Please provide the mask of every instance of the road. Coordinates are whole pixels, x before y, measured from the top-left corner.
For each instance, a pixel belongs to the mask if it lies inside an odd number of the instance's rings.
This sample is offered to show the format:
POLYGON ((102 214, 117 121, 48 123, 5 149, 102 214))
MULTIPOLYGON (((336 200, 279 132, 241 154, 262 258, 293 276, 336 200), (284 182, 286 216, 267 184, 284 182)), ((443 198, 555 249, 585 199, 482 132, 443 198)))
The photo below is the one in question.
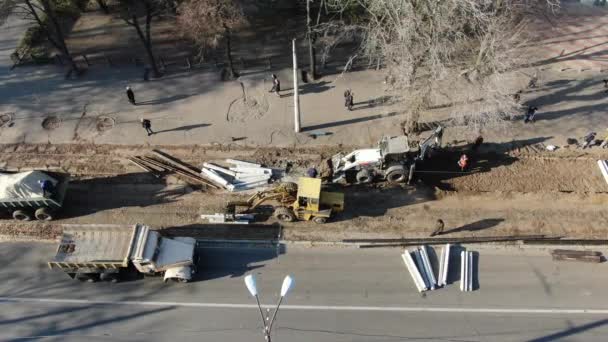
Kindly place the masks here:
MULTIPOLYGON (((274 341, 552 341, 561 339, 571 341, 604 341, 608 333, 608 306, 603 289, 608 277, 605 264, 554 263, 545 251, 479 248, 479 289, 471 293, 460 292, 457 281, 444 288, 421 295, 416 291, 396 249, 360 250, 349 248, 306 248, 290 245, 284 248, 201 248, 201 278, 191 284, 165 284, 154 278, 111 284, 104 283, 90 284, 71 281, 63 274, 47 269, 44 261, 53 253, 54 244, 1 243, 0 256, 4 266, 0 271, 3 281, 0 285, 0 340, 96 341, 263 341, 259 313, 244 286, 243 275, 252 272, 256 274, 262 302, 268 305, 276 301, 282 277, 289 273, 295 277, 296 285, 285 301, 276 324, 274 341)), ((458 278, 455 266, 451 278, 458 278)))

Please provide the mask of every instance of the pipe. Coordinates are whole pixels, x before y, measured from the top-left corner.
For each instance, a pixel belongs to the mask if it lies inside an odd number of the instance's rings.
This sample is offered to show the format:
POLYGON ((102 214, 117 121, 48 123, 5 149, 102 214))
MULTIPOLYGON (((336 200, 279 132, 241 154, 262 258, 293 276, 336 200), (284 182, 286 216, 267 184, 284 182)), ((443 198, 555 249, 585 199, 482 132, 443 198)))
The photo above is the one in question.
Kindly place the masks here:
POLYGON ((424 282, 413 260, 409 251, 406 249, 402 255, 402 258, 419 292, 422 292, 427 290, 424 284, 424 282))
POLYGON ((416 265, 418 269, 421 274, 423 281, 424 279, 425 286, 427 289, 431 287, 430 281, 428 277, 426 269, 419 249, 416 249, 412 251, 415 261, 416 261, 416 265))
POLYGON ((461 251, 461 270, 460 289, 462 291, 466 291, 466 287, 465 285, 467 278, 466 274, 467 264, 467 255, 465 251, 461 251))
POLYGON ((473 289, 473 275, 474 271, 473 256, 473 252, 467 252, 468 254, 468 270, 467 274, 468 278, 468 284, 467 282, 468 287, 468 291, 472 291, 473 289))
POLYGON ((420 251, 422 259, 430 286, 430 290, 435 290, 436 286, 436 279, 434 273, 434 271, 431 265, 426 248, 426 246, 422 245, 424 246, 420 246, 420 251))

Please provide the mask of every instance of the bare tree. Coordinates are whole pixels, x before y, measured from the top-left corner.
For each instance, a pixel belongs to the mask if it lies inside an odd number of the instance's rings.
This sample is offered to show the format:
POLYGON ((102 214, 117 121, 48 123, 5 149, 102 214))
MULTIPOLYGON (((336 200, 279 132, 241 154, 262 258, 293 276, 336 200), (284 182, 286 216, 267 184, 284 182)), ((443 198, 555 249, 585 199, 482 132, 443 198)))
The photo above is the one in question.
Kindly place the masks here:
POLYGON ((136 30, 137 34, 145 48, 148 59, 149 66, 151 67, 154 77, 160 77, 161 75, 154 55, 151 34, 151 27, 153 18, 159 17, 166 13, 170 12, 175 2, 171 0, 121 0, 123 18, 127 24, 131 26, 136 30), (143 15, 143 24, 139 21, 143 15))
POLYGON ((79 69, 72 56, 66 43, 62 25, 57 14, 57 9, 58 5, 55 0, 2 0, 0 4, 0 22, 5 20, 10 14, 20 15, 25 19, 36 23, 44 34, 51 45, 56 48, 74 71, 78 72, 79 69))
POLYGON ((469 122, 494 122, 493 118, 511 110, 513 105, 512 97, 502 89, 502 74, 523 62, 521 44, 525 40, 524 19, 527 12, 552 10, 559 4, 558 0, 404 0, 325 0, 335 13, 342 13, 355 7, 364 15, 356 21, 346 22, 342 17, 323 28, 330 31, 342 26, 341 32, 345 32, 350 25, 361 37, 361 49, 356 54, 381 61, 387 73, 386 82, 391 90, 405 100, 408 110, 407 131, 415 130, 421 114, 439 97, 446 94, 452 103, 462 103, 467 108, 458 110, 467 113, 469 122), (457 93, 445 88, 456 85, 461 88, 457 93))
POLYGON ((230 78, 238 77, 238 73, 235 71, 232 56, 232 32, 237 29, 247 24, 242 8, 233 0, 188 0, 180 5, 178 9, 178 26, 181 32, 198 46, 203 49, 207 47, 216 47, 223 38, 225 45, 226 58, 228 65, 227 71, 230 78))

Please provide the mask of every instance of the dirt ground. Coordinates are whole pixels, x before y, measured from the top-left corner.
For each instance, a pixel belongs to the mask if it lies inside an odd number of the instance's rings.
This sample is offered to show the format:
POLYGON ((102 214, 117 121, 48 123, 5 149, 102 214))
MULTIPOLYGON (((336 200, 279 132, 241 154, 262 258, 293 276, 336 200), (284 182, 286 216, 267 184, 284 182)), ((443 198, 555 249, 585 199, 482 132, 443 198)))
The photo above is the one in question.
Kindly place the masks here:
MULTIPOLYGON (((481 236, 523 234, 540 234, 578 238, 608 238, 604 228, 608 226, 608 187, 596 164, 597 156, 566 150, 549 154, 537 149, 520 148, 502 153, 484 153, 472 156, 471 170, 461 173, 456 164, 461 151, 447 150, 437 154, 420 167, 415 184, 390 187, 382 184, 345 187, 346 211, 327 224, 319 225, 309 222, 299 222, 277 226, 232 227, 208 225, 199 218, 199 214, 221 212, 227 201, 244 198, 249 195, 199 189, 174 178, 158 179, 129 163, 126 157, 145 154, 152 148, 145 146, 79 145, 19 145, 0 145, 0 167, 10 170, 24 170, 34 168, 63 169, 75 177, 66 196, 65 207, 59 219, 51 224, 39 223, 16 223, 8 219, 0 222, 0 234, 12 237, 38 236, 47 239, 59 233, 61 224, 128 224, 140 222, 175 233, 185 233, 202 238, 276 238, 279 234, 286 240, 337 241, 347 238, 414 237, 428 236, 438 218, 446 223, 447 236, 481 236)), ((236 158, 258 162, 275 167, 289 167, 288 177, 298 177, 308 167, 321 165, 323 160, 337 151, 338 147, 287 149, 192 145, 155 147, 193 165, 199 165, 205 161, 221 161, 226 158, 236 158)), ((261 224, 275 223, 272 218, 261 224)))

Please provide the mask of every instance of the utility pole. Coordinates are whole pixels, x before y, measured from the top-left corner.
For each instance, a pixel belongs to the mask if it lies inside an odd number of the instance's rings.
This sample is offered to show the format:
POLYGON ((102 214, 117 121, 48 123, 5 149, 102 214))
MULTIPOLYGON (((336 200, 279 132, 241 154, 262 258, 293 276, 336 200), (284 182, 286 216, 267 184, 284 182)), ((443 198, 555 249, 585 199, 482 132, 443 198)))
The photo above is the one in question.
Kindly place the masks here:
POLYGON ((313 0, 306 0, 307 20, 307 30, 309 49, 309 61, 310 67, 309 72, 309 76, 311 80, 315 80, 316 76, 316 65, 315 54, 314 41, 315 41, 311 27, 310 3, 313 0))
POLYGON ((294 129, 295 133, 300 133, 300 105, 299 100, 298 77, 298 69, 296 49, 296 41, 295 37, 292 41, 293 59, 293 79, 294 85, 293 83, 294 95, 294 129))

